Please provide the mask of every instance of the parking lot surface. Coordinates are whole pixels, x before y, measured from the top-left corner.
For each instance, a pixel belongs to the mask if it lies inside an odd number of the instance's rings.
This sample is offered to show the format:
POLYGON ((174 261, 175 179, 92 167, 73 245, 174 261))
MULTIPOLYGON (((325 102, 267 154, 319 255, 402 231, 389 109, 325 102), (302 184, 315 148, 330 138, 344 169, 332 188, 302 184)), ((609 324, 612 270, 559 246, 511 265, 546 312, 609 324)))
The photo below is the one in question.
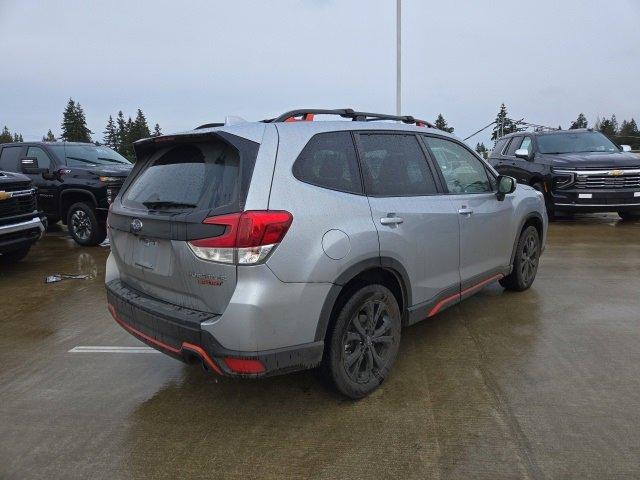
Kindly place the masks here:
POLYGON ((134 347, 143 345, 120 328, 107 313, 103 277, 108 248, 77 247, 61 228, 48 234, 21 264, 0 271, 0 479, 53 478, 443 478, 534 478, 640 478, 640 223, 622 223, 613 215, 580 216, 552 224, 536 282, 531 290, 518 294, 503 291, 497 284, 429 320, 404 330, 400 355, 389 380, 371 396, 358 402, 346 401, 325 386, 313 371, 257 381, 225 380, 148 350, 71 353, 75 347, 134 347), (45 284, 44 277, 53 273, 88 274, 88 279, 45 284))

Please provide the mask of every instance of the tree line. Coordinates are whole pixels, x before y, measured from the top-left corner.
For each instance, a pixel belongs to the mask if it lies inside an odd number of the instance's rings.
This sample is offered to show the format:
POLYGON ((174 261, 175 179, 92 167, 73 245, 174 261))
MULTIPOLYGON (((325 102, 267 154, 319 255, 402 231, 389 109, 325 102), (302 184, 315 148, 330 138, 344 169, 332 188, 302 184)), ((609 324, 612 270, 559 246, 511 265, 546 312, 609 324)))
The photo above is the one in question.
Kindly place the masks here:
MULTIPOLYGON (((134 118, 130 117, 125 119, 124 113, 120 110, 115 117, 115 122, 112 115, 109 116, 101 141, 94 141, 91 136, 95 133, 88 128, 84 111, 80 103, 70 98, 62 114, 61 132, 59 138, 55 136, 50 128, 41 141, 54 142, 59 141, 95 143, 97 145, 105 145, 115 150, 125 157, 133 161, 135 157, 133 143, 140 139, 163 134, 157 122, 151 132, 146 117, 139 107, 134 118)), ((22 134, 11 132, 6 125, 0 134, 0 143, 23 142, 22 134)))

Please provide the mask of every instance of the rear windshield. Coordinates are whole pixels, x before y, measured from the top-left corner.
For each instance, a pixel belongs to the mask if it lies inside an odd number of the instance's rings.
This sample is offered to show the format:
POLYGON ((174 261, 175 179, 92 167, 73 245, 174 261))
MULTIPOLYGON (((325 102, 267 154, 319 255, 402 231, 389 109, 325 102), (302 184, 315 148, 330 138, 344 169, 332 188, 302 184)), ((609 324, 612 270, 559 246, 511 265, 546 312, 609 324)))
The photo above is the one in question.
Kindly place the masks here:
POLYGON ((197 208, 212 209, 231 204, 237 201, 239 193, 239 155, 236 149, 221 141, 203 143, 183 143, 167 148, 155 153, 149 163, 124 194, 122 202, 127 207, 151 210, 185 210, 197 208))
POLYGON ((61 161, 68 166, 86 166, 109 165, 131 165, 131 162, 109 147, 92 145, 66 145, 51 145, 50 147, 61 161))
POLYGON ((594 152, 615 152, 619 151, 618 147, 600 132, 578 132, 574 133, 551 134, 539 135, 537 139, 539 151, 545 154, 579 153, 594 152))

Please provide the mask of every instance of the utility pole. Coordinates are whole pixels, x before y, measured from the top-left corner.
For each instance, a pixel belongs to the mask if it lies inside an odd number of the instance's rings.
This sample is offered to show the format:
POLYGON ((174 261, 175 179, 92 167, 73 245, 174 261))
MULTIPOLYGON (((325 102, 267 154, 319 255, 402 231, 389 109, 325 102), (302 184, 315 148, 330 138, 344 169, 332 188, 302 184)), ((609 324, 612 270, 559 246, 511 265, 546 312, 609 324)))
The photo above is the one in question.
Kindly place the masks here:
POLYGON ((401 114, 401 0, 396 0, 397 6, 397 19, 396 26, 397 48, 397 74, 396 103, 396 113, 399 117, 401 114))

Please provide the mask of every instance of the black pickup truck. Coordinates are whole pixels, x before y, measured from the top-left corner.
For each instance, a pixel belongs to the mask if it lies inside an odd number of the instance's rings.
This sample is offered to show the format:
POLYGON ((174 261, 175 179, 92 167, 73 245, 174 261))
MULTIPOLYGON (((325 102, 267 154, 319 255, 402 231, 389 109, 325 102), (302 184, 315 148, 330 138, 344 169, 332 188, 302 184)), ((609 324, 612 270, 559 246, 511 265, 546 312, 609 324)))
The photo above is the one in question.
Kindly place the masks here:
POLYGON ((30 179, 23 175, 0 171, 0 264, 12 263, 20 260, 27 255, 31 247, 42 235, 46 228, 46 217, 37 210, 36 191, 30 179))
POLYGON ((499 173, 515 177, 519 183, 529 185, 543 193, 550 219, 557 211, 574 212, 617 212, 623 220, 640 220, 640 156, 630 152, 630 147, 624 145, 618 146, 601 133, 590 129, 513 133, 499 139, 488 160, 499 173))
POLYGON ((37 188, 38 204, 51 224, 60 221, 67 225, 69 233, 78 244, 87 246, 100 244, 106 238, 106 219, 109 207, 132 168, 132 163, 110 148, 89 143, 59 142, 20 142, 0 145, 0 170, 26 174, 37 188))

